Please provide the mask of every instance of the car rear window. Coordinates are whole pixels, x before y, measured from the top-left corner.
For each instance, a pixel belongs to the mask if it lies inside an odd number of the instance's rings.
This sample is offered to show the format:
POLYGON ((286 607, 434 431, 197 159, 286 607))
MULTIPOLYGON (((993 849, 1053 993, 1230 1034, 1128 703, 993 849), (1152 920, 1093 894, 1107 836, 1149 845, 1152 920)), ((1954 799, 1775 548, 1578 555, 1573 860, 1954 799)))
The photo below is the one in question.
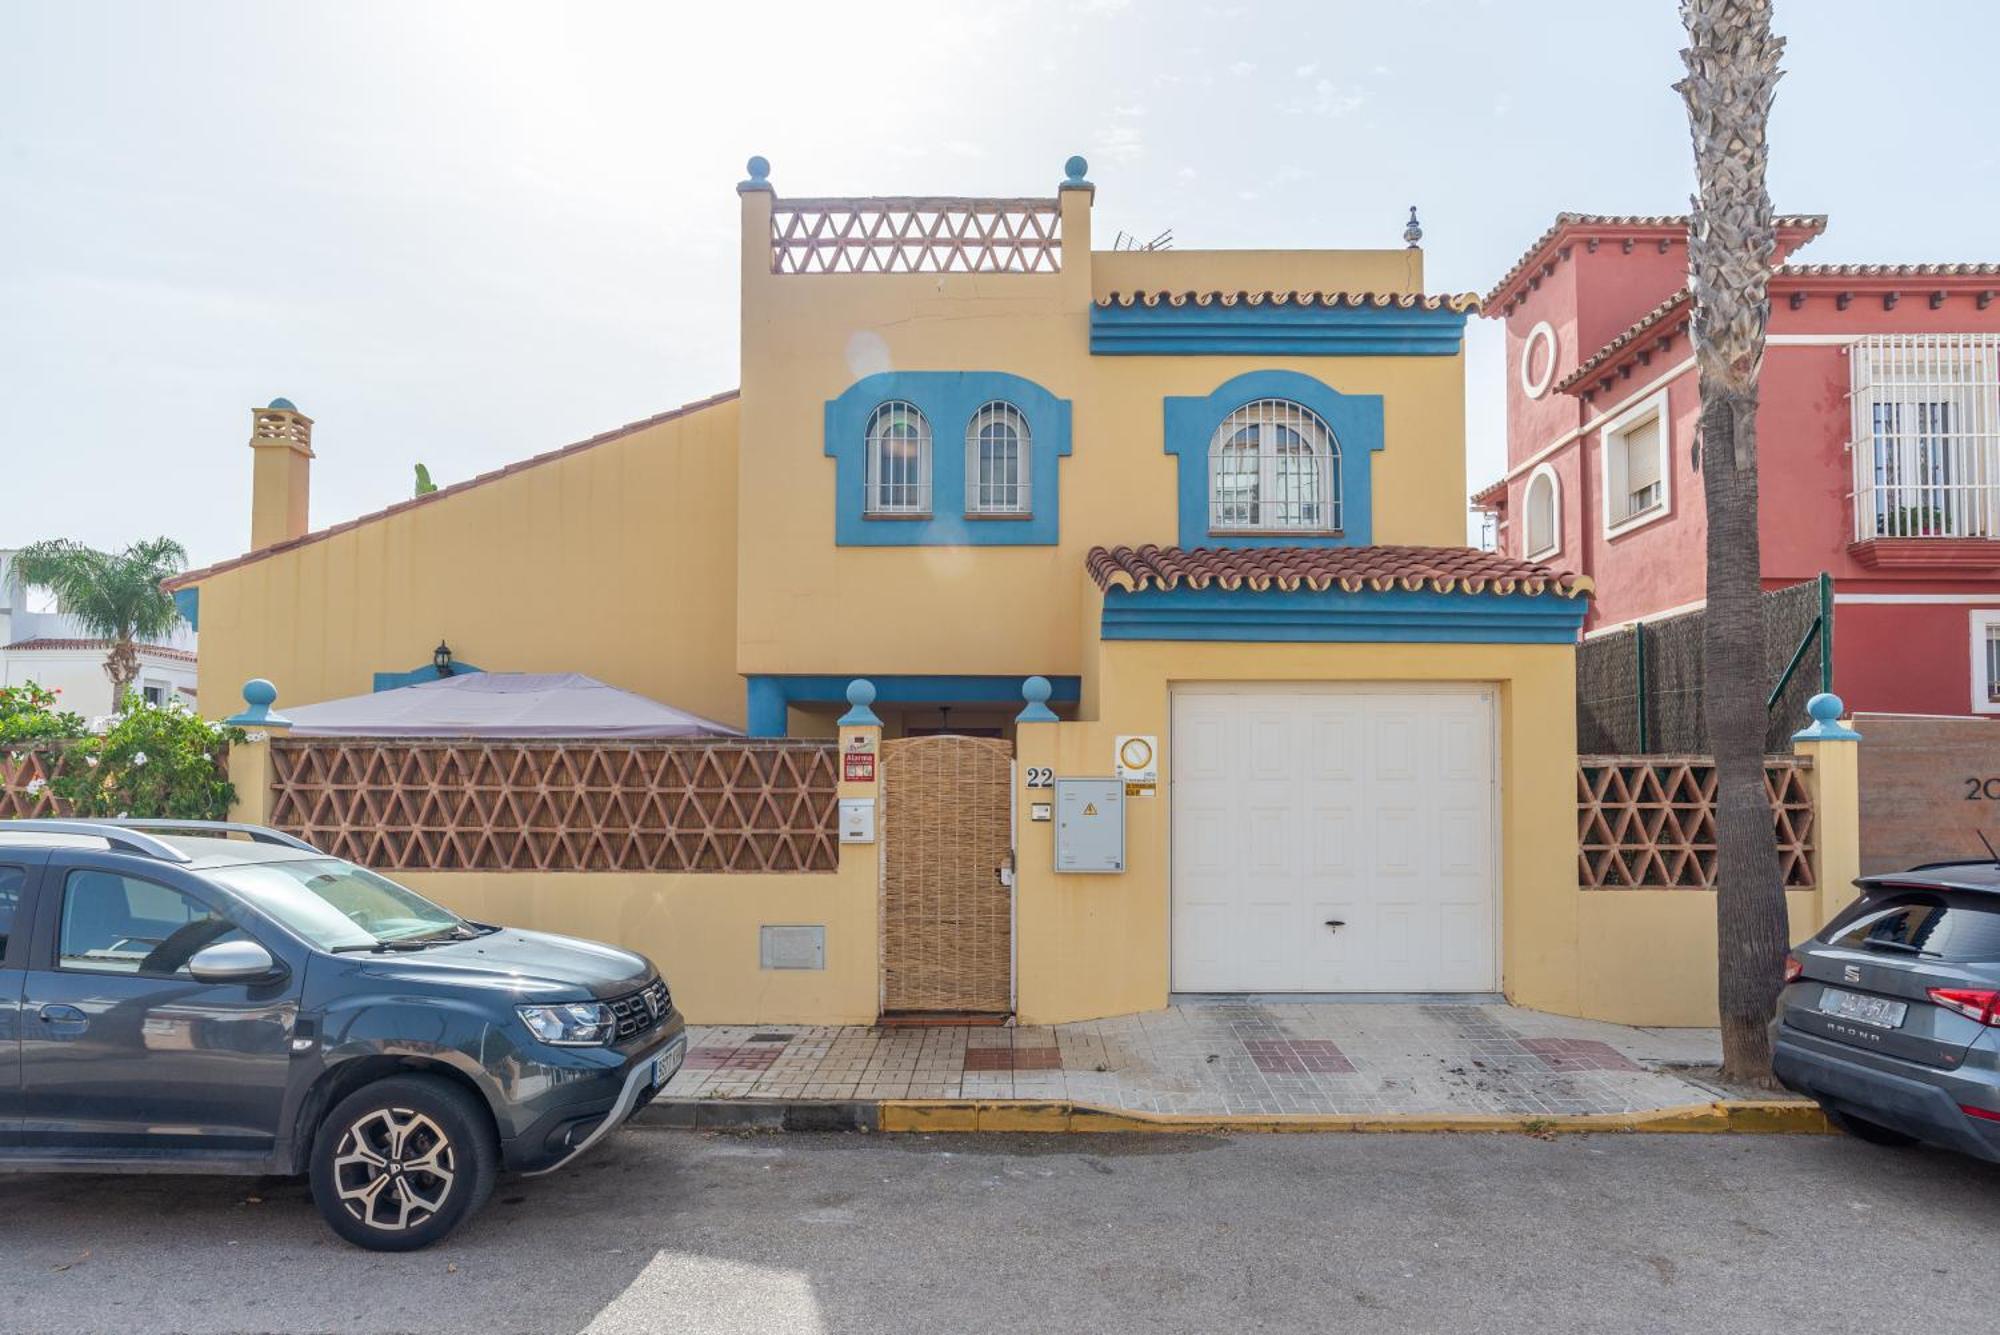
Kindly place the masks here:
POLYGON ((1956 896, 1905 892, 1878 899, 1871 897, 1855 905, 1856 916, 1839 927, 1829 944, 1860 948, 1912 948, 1945 960, 1968 962, 2000 961, 2000 902, 1987 902, 1986 897, 1956 896))

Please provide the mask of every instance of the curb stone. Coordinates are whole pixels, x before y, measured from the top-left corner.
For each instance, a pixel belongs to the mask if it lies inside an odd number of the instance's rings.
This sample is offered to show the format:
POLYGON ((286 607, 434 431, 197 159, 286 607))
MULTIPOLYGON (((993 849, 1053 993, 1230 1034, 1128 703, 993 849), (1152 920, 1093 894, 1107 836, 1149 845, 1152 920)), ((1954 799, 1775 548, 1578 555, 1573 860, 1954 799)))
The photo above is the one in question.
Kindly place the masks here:
POLYGON ((1832 1130, 1819 1106, 1804 1101, 1730 1099, 1615 1114, 1154 1114, 1066 1101, 948 1099, 944 1100, 841 1100, 659 1099, 634 1115, 635 1124, 680 1129, 715 1130, 896 1132, 1129 1133, 1472 1133, 1476 1134, 1699 1133, 1828 1134, 1832 1130))

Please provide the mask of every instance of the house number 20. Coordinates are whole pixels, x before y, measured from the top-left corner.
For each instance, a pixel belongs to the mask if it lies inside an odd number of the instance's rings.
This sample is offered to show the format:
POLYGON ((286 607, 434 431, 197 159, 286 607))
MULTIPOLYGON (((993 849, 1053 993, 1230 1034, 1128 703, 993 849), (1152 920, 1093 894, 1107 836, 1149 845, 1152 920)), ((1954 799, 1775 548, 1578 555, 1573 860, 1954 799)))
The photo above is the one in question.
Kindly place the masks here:
POLYGON ((1028 767, 1027 772, 1027 787, 1034 789, 1044 789, 1053 787, 1054 777, 1052 768, 1046 767, 1028 767))
POLYGON ((1969 786, 1964 800, 2000 800, 2000 777, 1989 777, 1985 778, 1969 777, 1962 780, 1969 786))

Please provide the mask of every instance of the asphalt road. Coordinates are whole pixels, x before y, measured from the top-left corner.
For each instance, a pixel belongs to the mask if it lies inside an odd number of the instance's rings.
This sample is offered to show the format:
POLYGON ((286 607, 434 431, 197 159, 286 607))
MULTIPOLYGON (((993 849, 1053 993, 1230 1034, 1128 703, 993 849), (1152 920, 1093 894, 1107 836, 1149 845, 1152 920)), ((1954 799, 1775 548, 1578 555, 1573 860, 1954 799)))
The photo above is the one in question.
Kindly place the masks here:
POLYGON ((635 1331, 812 1333, 1337 1331, 1396 1332, 1965 1331, 1990 1329, 2000 1257, 2000 1169, 1926 1151, 1885 1151, 1839 1138, 1610 1136, 1545 1140, 1516 1136, 741 1136, 629 1129, 561 1176, 503 1182, 485 1213, 431 1252, 384 1258, 349 1249, 321 1228, 300 1184, 217 1178, 0 1177, 0 1328, 9 1331, 635 1331))

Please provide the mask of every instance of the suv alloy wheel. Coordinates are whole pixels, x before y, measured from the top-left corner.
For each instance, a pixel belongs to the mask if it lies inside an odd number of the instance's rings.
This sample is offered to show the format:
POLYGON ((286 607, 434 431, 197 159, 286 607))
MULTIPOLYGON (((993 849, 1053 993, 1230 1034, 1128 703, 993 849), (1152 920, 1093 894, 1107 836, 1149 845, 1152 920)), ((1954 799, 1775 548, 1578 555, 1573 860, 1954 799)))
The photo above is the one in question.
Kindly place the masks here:
POLYGON ((370 1250, 403 1251, 420 1249, 440 1239, 481 1205, 494 1187, 498 1158, 490 1119, 474 1098, 450 1081, 434 1075, 395 1076, 365 1086, 338 1103, 318 1129, 311 1156, 311 1184, 314 1201, 328 1225, 347 1240, 370 1250))

